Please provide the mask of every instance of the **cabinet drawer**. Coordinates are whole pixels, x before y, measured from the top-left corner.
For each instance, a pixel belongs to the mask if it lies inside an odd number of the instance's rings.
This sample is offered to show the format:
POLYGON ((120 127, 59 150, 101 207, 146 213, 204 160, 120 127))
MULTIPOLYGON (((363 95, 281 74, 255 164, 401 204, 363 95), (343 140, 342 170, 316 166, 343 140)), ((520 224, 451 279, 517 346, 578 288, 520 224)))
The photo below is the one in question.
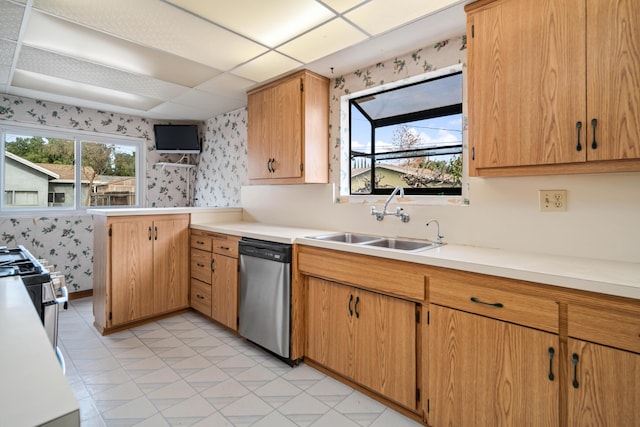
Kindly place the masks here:
POLYGON ((522 325, 558 334, 559 322, 559 312, 558 305, 554 300, 486 287, 453 281, 439 280, 432 280, 429 286, 430 302, 436 304, 522 325))
POLYGON ((201 231, 191 230, 190 247, 211 252, 212 246, 213 236, 201 231))
POLYGON ((230 256, 228 257, 238 258, 238 242, 240 239, 239 237, 231 236, 216 236, 213 240, 213 252, 221 255, 230 256))
POLYGON ((627 312, 617 311, 610 308, 594 308, 570 304, 568 307, 568 333, 570 337, 582 339, 588 341, 639 353, 640 353, 640 311, 634 314, 627 312))
POLYGON ((211 285, 202 282, 198 280, 191 278, 191 298, 190 303, 191 307, 205 315, 211 317, 212 301, 211 299, 212 293, 211 285))
POLYGON ((212 256, 211 252, 204 251, 196 249, 191 249, 191 277, 195 278, 201 281, 206 283, 211 284, 211 270, 212 256))

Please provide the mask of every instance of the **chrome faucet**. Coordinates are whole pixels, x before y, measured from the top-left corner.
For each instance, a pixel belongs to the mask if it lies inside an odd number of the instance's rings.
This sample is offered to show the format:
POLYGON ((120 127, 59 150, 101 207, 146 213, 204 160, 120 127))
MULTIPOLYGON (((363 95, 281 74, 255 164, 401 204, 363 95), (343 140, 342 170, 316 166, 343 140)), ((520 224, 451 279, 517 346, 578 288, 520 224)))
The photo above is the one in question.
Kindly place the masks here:
POLYGON ((444 238, 444 236, 440 235, 440 230, 439 223, 437 220, 433 219, 434 220, 429 220, 426 224, 427 228, 431 223, 435 223, 437 228, 436 229, 436 238, 435 242, 438 244, 442 244, 442 238, 444 238))
POLYGON ((397 186, 393 191, 387 199, 382 210, 383 211, 377 211, 374 205, 371 208, 371 215, 375 215, 377 221, 382 221, 386 215, 392 215, 400 217, 401 221, 407 223, 410 219, 408 214, 404 213, 404 209, 400 207, 397 208, 395 212, 390 212, 386 210, 393 197, 399 194, 399 197, 404 198, 404 190, 402 186, 397 186))

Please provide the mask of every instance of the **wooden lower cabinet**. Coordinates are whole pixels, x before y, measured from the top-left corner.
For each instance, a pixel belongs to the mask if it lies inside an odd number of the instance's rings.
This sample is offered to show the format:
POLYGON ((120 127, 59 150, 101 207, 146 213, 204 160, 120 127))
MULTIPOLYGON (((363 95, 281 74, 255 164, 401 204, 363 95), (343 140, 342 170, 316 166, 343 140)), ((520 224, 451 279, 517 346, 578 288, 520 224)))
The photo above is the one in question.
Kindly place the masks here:
POLYGON ((238 304, 238 238, 234 236, 229 236, 197 230, 191 230, 191 307, 205 315, 233 330, 237 330, 238 304))
POLYGON ((417 328, 416 320, 417 304, 404 300, 313 277, 307 277, 307 323, 305 356, 333 371, 413 411, 417 410, 417 328))
POLYGON ((211 310, 211 317, 215 320, 233 330, 237 330, 238 326, 238 259, 217 254, 213 254, 212 270, 211 301, 212 305, 211 310))
POLYGON ((123 325, 186 308, 189 306, 189 214, 173 215, 94 217, 94 304, 95 326, 103 334, 111 330, 122 329, 123 325))
POLYGON ((485 426, 559 426, 559 382, 558 361, 560 345, 558 335, 431 304, 430 309, 430 354, 429 377, 430 401, 428 419, 430 425, 436 427, 445 426, 468 427, 485 426))

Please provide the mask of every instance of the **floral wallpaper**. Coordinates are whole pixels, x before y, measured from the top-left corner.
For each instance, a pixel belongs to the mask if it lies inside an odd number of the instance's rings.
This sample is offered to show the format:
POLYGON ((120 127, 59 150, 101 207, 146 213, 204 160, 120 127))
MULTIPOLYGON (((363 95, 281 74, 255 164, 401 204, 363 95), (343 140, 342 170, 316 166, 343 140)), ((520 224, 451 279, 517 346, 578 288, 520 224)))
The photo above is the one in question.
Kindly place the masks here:
MULTIPOLYGON (((142 139, 146 152, 146 169, 145 174, 147 186, 143 201, 143 206, 158 207, 187 206, 191 198, 189 193, 193 191, 193 179, 196 171, 180 168, 154 166, 159 161, 178 161, 174 156, 160 155, 154 152, 153 129, 154 121, 144 118, 48 102, 4 94, 0 94, 0 124, 20 125, 31 124, 75 130, 87 131, 110 135, 132 137, 142 139)), ((64 272, 70 292, 92 289, 92 220, 90 215, 66 215, 30 216, 21 214, 14 217, 0 217, 0 245, 7 246, 23 245, 37 257, 47 258, 56 271, 64 272)))
MULTIPOLYGON (((219 115, 206 121, 202 126, 203 150, 197 161, 197 167, 192 169, 155 165, 161 161, 178 161, 153 152, 153 121, 143 118, 63 105, 7 95, 0 95, 0 121, 5 120, 14 124, 29 123, 140 138, 146 142, 147 165, 146 172, 147 186, 145 206, 152 207, 187 206, 240 206, 240 188, 248 182, 246 142, 247 124, 246 108, 219 115)), ((13 218, 0 217, 0 245, 24 244, 37 257, 46 257, 57 270, 65 273, 71 291, 92 289, 92 221, 89 215, 29 216, 21 216, 13 218)), ((340 96, 406 78, 451 65, 465 62, 466 38, 462 36, 449 39, 341 76, 332 76, 330 92, 330 180, 340 183, 340 96)))
POLYGON ((219 206, 223 207, 240 205, 240 188, 248 183, 247 152, 247 112, 246 107, 238 110, 215 117, 206 121, 205 126, 203 147, 195 179, 194 206, 219 206))

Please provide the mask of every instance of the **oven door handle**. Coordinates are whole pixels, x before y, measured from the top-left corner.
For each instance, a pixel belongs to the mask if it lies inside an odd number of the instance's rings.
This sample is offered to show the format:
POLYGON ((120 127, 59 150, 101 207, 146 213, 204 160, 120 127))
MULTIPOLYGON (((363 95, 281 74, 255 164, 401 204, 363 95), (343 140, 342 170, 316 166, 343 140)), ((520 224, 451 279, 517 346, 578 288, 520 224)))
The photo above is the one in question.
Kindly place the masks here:
POLYGON ((63 308, 66 310, 68 307, 68 300, 69 302, 68 295, 68 290, 66 286, 63 286, 59 288, 62 295, 61 297, 57 297, 56 299, 56 303, 59 304, 63 304, 63 308))

